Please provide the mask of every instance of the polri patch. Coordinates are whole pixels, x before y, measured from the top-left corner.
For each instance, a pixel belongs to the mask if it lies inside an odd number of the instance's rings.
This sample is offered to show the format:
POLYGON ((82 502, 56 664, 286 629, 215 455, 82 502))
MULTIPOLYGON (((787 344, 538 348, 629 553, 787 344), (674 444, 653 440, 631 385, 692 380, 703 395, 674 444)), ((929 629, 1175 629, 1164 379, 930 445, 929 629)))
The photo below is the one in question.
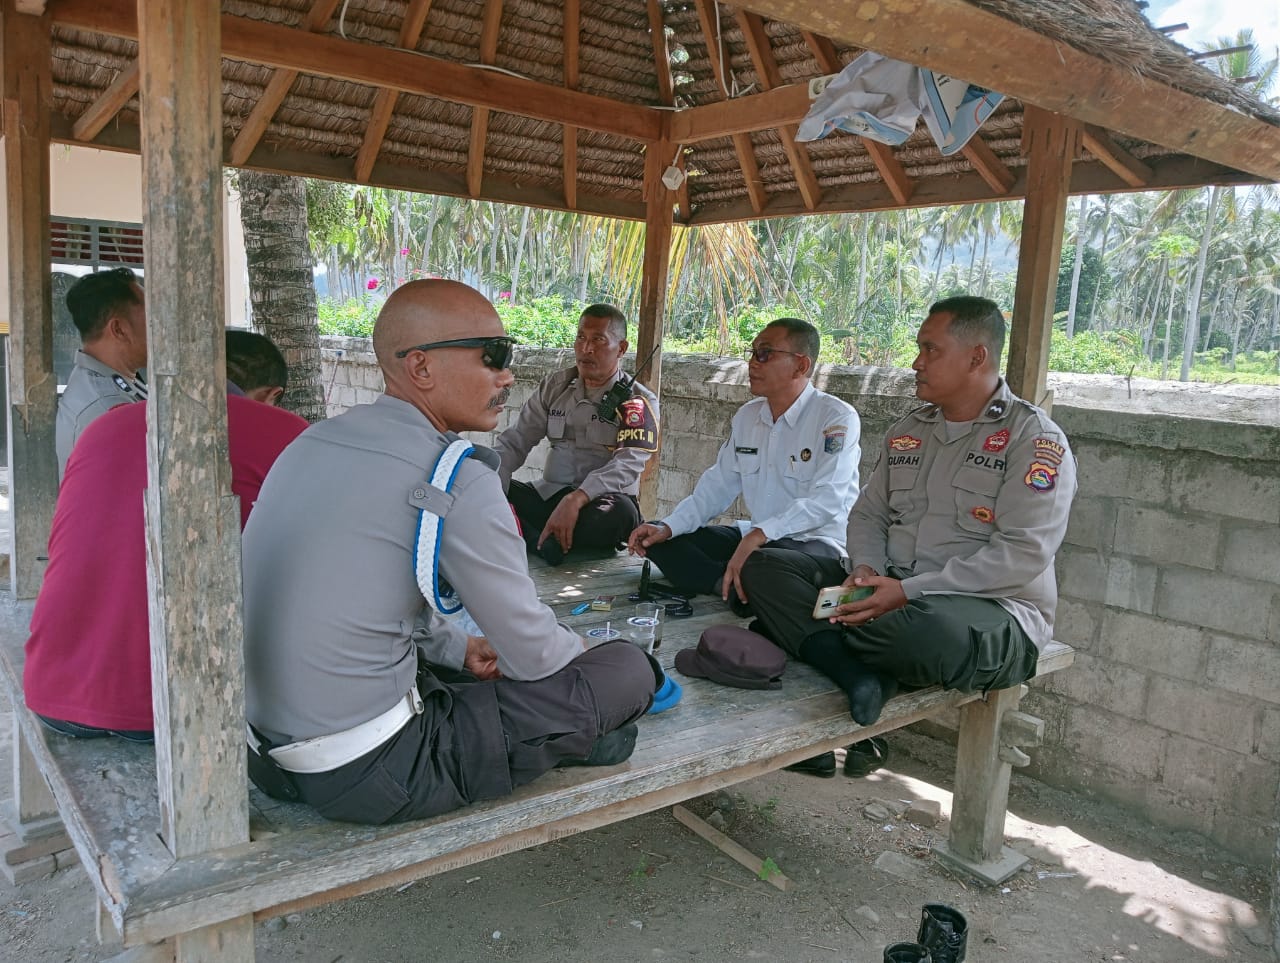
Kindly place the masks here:
POLYGON ((1053 490, 1056 485, 1056 477, 1058 473, 1058 467, 1054 464, 1033 460, 1024 478, 1025 485, 1034 491, 1042 493, 1053 490))
POLYGON ((909 435, 901 435, 890 440, 888 444, 891 449, 895 451, 908 451, 915 450, 921 447, 922 441, 919 439, 909 435))
POLYGON ((632 397, 622 402, 618 409, 621 416, 616 441, 617 447, 653 452, 657 449, 657 423, 647 402, 643 397, 632 397))
POLYGON ((1008 445, 1010 438, 1010 433, 1008 429, 1003 429, 988 436, 985 440, 983 446, 984 450, 990 452, 1000 452, 1008 445))
POLYGON ((1061 464, 1066 452, 1065 446, 1052 439, 1042 437, 1032 440, 1035 451, 1035 457, 1061 464))
POLYGON ((989 524, 993 522, 995 518, 994 510, 987 506, 975 506, 971 511, 972 517, 982 523, 989 524))
POLYGON ((837 425, 826 428, 823 433, 824 437, 823 451, 829 454, 836 453, 844 449, 846 433, 846 425, 837 425))

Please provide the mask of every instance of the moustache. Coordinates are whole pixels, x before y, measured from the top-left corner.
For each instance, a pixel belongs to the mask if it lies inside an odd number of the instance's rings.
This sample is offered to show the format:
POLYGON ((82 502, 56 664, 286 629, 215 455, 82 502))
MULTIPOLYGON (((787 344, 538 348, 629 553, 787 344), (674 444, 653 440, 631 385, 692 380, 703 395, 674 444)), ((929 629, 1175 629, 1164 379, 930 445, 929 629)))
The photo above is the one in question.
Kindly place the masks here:
POLYGON ((510 387, 503 389, 488 402, 487 408, 492 409, 505 406, 510 394, 510 387))

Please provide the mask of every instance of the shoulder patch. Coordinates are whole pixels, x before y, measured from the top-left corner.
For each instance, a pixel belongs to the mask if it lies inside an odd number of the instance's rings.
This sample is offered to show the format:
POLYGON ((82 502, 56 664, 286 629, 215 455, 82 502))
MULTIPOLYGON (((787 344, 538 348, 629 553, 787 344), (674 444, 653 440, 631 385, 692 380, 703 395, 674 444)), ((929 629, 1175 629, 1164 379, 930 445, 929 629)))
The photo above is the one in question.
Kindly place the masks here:
POLYGON ((842 424, 829 426, 823 430, 824 443, 823 448, 824 452, 829 454, 838 452, 844 449, 847 430, 847 426, 842 424))
POLYGON ((657 424, 647 400, 641 396, 634 396, 622 402, 618 407, 619 423, 617 434, 617 447, 634 449, 649 452, 657 451, 657 424))
POLYGON ((1024 477, 1024 482, 1028 488, 1038 493, 1044 493, 1053 490, 1056 486, 1056 477, 1058 473, 1058 464, 1033 459, 1024 477))
POLYGON ((1056 465, 1060 465, 1066 453, 1065 446, 1053 439, 1044 437, 1038 437, 1033 440, 1034 454, 1035 458, 1053 462, 1056 465))

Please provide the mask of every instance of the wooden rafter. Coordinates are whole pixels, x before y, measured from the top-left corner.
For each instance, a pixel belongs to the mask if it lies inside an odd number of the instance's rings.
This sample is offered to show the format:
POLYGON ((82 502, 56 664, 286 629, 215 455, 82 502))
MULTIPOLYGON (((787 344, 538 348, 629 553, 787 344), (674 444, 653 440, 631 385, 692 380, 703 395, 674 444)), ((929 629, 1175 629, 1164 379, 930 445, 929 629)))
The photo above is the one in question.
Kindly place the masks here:
MULTIPOLYGON (((579 80, 580 0, 565 0, 563 17, 564 49, 564 86, 570 90, 577 90, 579 80)), ((569 210, 577 209, 577 127, 566 124, 563 128, 563 177, 565 204, 569 210)))
POLYGON ((665 24, 659 0, 647 0, 651 39, 654 52, 656 75, 658 85, 660 102, 665 105, 674 104, 674 96, 671 67, 665 34, 665 24))
POLYGON ((96 137, 110 121, 139 90, 139 64, 136 60, 120 72, 113 81, 76 121, 72 132, 78 140, 89 141, 96 137))
POLYGON ((1104 130, 1093 125, 1085 125, 1083 131, 1083 144, 1089 151, 1131 187, 1141 188, 1150 184, 1153 173, 1152 168, 1116 144, 1104 130))
MULTIPOLYGON (((480 106, 552 123, 572 123, 582 128, 640 141, 655 140, 662 134, 664 119, 651 108, 508 75, 409 52, 224 14, 221 20, 223 57, 266 66, 291 69, 344 81, 394 89, 402 93, 433 97, 470 106, 480 106)), ((134 40, 138 39, 136 6, 127 0, 60 0, 50 12, 53 23, 134 40)))
MULTIPOLYGON (((762 90, 768 90, 783 84, 762 19, 759 15, 738 9, 735 15, 750 55, 762 90)), ((811 211, 816 210, 821 202, 821 190, 806 147, 796 141, 797 125, 789 124, 778 128, 777 133, 790 164, 799 191, 807 209, 811 211)))
POLYGON ((873 49, 889 57, 963 78, 1014 98, 1139 139, 1245 171, 1270 180, 1280 180, 1280 128, 1147 77, 1140 85, 1126 66, 1084 52, 962 0, 897 0, 893 3, 814 3, 810 0, 744 0, 745 8, 806 30, 873 49), (1009 56, 992 57, 980 55, 988 38, 996 38, 1009 56))
MULTIPOLYGON (((230 161, 233 166, 241 166, 250 155, 265 132, 272 118, 292 87, 298 75, 298 70, 281 69, 274 71, 261 96, 250 112, 233 143, 230 152, 230 161)), ((302 28, 308 31, 320 31, 326 26, 339 0, 316 0, 303 22, 302 28)))
MULTIPOLYGON (((466 177, 469 196, 474 198, 479 196, 482 183, 490 111, 488 107, 476 106, 473 112, 466 177)), ((480 63, 491 66, 495 61, 501 23, 503 0, 485 0, 480 43, 480 63)))
MULTIPOLYGON (((727 69, 728 53, 723 42, 722 30, 718 16, 716 0, 694 0, 708 54, 716 81, 728 102, 730 95, 730 83, 727 69)), ((756 213, 763 213, 767 198, 764 186, 760 179, 759 168, 751 139, 747 130, 730 133, 739 162, 748 196, 756 213)))
MULTIPOLYGON (((915 190, 915 184, 896 157, 890 146, 868 138, 861 138, 863 144, 894 199, 901 205, 905 205, 915 190)), ((829 38, 804 30, 802 35, 823 74, 837 74, 843 68, 834 44, 829 38)))
POLYGON ((1016 179, 1014 175, 1009 169, 995 154, 982 138, 980 134, 975 134, 960 151, 976 172, 999 194, 1007 194, 1012 188, 1016 179))
MULTIPOLYGON (((367 183, 380 150, 399 95, 397 91, 387 88, 379 88, 373 104, 363 140, 355 162, 355 180, 360 183, 367 183)), ((401 49, 414 50, 420 41, 433 0, 410 0, 398 37, 398 45, 401 49)))

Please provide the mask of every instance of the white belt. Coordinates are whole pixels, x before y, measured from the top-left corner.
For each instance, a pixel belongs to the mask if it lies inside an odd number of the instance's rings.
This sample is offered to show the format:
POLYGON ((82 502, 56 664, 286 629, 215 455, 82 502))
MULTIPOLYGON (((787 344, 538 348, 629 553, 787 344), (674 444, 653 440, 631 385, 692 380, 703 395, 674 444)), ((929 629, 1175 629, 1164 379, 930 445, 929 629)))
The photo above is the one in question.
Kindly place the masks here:
POLYGON ((406 696, 381 715, 342 732, 308 739, 271 749, 268 753, 280 768, 296 773, 319 773, 333 770, 362 756, 380 746, 401 730, 413 716, 423 712, 424 706, 415 684, 406 696))

